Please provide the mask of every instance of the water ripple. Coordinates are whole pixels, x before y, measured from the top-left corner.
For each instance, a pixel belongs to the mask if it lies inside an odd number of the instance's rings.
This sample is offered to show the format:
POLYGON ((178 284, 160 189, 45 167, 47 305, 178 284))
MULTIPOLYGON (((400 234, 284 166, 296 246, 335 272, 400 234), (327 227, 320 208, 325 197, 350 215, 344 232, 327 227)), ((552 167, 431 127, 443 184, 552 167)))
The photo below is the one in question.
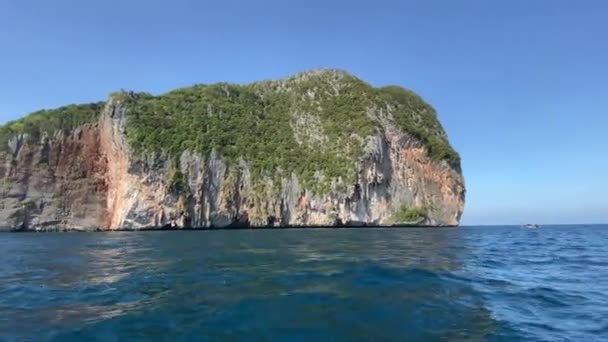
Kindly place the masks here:
POLYGON ((534 231, 513 227, 445 229, 322 229, 288 230, 120 233, 92 234, 0 234, 0 337, 10 340, 137 340, 158 339, 179 340, 371 340, 398 340, 601 341, 608 333, 608 226, 577 227, 557 226, 534 231))

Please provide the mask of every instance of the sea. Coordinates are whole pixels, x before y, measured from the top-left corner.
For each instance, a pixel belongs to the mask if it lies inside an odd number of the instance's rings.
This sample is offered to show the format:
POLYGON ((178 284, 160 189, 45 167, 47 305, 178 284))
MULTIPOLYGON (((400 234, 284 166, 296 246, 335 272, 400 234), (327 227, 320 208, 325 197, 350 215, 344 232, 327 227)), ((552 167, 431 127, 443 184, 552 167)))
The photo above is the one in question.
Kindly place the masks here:
POLYGON ((0 341, 286 341, 608 341, 608 225, 556 225, 533 229, 510 226, 443 228, 382 228, 282 229, 82 233, 0 233, 0 341))

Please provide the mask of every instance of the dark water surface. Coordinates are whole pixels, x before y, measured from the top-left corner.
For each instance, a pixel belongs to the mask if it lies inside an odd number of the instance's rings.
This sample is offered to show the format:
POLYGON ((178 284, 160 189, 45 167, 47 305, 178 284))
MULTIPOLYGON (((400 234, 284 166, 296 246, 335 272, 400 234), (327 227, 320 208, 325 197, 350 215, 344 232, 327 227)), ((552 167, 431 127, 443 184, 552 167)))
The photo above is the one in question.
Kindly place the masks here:
POLYGON ((0 340, 93 340, 106 341, 142 339, 168 340, 321 340, 326 341, 387 340, 608 341, 608 226, 553 226, 534 230, 512 227, 467 227, 455 229, 314 229, 163 232, 0 234, 0 340))

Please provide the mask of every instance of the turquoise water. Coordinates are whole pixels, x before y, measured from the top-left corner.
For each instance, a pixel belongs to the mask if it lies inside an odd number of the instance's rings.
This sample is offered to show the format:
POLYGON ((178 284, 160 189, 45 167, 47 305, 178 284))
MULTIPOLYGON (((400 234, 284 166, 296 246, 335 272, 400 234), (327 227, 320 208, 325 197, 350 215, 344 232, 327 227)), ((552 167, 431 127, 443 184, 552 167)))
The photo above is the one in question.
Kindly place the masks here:
POLYGON ((338 341, 401 340, 596 341, 608 338, 608 226, 554 226, 535 230, 512 227, 467 227, 455 229, 332 229, 246 230, 229 231, 0 234, 0 340, 168 340, 301 340, 338 341))

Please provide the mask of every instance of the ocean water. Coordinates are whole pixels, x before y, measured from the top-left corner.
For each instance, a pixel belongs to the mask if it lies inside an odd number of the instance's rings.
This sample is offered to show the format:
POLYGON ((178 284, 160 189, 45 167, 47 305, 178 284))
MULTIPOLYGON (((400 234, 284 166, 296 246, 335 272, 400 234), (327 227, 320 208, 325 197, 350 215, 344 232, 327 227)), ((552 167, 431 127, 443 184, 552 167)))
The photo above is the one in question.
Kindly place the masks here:
POLYGON ((0 340, 112 341, 125 340, 213 340, 388 341, 392 340, 511 341, 608 341, 608 226, 548 226, 537 230, 514 227, 472 227, 437 229, 316 229, 155 232, 0 234, 0 340))

